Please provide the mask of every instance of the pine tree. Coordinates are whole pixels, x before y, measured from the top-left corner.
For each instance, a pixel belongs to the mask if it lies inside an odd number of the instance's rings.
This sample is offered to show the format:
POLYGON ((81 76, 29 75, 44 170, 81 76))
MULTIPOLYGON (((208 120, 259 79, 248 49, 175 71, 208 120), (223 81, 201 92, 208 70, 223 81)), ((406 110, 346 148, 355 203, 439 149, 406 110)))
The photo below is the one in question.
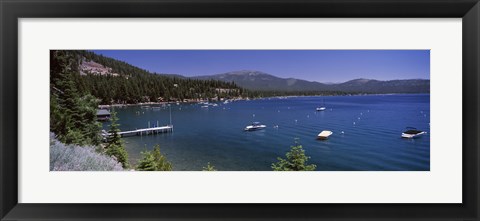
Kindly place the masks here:
POLYGON ((119 125, 117 122, 118 118, 115 111, 112 111, 110 120, 111 122, 109 130, 109 135, 107 139, 108 143, 106 147, 106 152, 107 154, 116 158, 118 162, 122 164, 123 168, 127 168, 129 167, 128 158, 128 154, 124 146, 122 138, 121 140, 121 135, 118 133, 120 132, 119 125))
POLYGON ((278 162, 272 164, 271 168, 275 171, 312 171, 316 169, 316 165, 314 164, 306 165, 306 163, 310 157, 306 156, 305 152, 300 144, 299 144, 297 138, 295 141, 295 145, 291 146, 291 150, 290 151, 286 153, 286 159, 281 159, 283 158, 278 157, 278 162))
POLYGON ((80 91, 86 91, 89 84, 78 79, 81 79, 78 68, 79 64, 79 59, 78 54, 71 51, 64 51, 52 50, 50 53, 50 89, 51 93, 50 100, 50 130, 56 134, 58 139, 67 144, 90 145, 98 145, 101 139, 99 134, 100 130, 100 126, 96 118, 96 109, 98 105, 97 99, 87 93, 81 93, 80 91))
POLYGON ((101 129, 101 124, 97 120, 97 115, 98 100, 90 94, 88 94, 80 98, 80 110, 83 114, 82 124, 83 126, 83 134, 85 135, 85 139, 87 144, 98 145, 101 143, 102 137, 99 132, 101 129))
POLYGON ((143 158, 139 162, 137 166, 137 170, 144 171, 171 171, 172 169, 172 164, 167 160, 165 156, 161 154, 160 149, 160 148, 159 144, 155 145, 153 151, 148 151, 142 152, 143 158))

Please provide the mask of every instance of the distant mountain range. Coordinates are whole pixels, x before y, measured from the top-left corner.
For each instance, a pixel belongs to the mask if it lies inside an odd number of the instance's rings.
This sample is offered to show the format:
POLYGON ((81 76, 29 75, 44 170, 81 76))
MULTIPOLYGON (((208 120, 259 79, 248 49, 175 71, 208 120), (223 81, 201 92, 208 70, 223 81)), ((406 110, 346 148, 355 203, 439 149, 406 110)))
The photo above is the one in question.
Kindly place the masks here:
MULTIPOLYGON (((293 78, 281 78, 259 71, 254 71, 244 70, 242 71, 235 71, 214 75, 190 77, 190 78, 204 80, 218 80, 228 82, 234 82, 239 86, 251 90, 274 91, 333 91, 354 92, 377 93, 430 93, 430 80, 422 79, 393 80, 385 81, 366 79, 356 79, 341 83, 322 83, 313 81, 309 81, 293 78)), ((187 78, 186 76, 176 75, 163 74, 163 75, 181 78, 187 78)))

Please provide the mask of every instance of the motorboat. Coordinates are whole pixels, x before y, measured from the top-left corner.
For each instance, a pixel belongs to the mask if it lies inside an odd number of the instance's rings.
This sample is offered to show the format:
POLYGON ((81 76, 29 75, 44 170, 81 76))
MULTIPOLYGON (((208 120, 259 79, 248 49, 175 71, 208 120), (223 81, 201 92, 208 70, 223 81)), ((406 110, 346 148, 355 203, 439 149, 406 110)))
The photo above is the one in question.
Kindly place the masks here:
POLYGON ((413 127, 407 127, 405 131, 401 134, 402 138, 406 138, 411 139, 419 137, 422 135, 427 133, 427 132, 419 130, 413 127))
POLYGON ((332 131, 324 130, 318 134, 317 137, 317 138, 321 140, 325 140, 329 138, 328 137, 332 135, 333 133, 332 131))
POLYGON ((260 130, 266 128, 266 125, 264 125, 259 122, 253 122, 252 124, 244 128, 246 129, 243 130, 247 131, 251 131, 260 130))
POLYGON ((322 106, 316 108, 316 111, 322 111, 326 110, 325 103, 323 99, 323 103, 322 106))

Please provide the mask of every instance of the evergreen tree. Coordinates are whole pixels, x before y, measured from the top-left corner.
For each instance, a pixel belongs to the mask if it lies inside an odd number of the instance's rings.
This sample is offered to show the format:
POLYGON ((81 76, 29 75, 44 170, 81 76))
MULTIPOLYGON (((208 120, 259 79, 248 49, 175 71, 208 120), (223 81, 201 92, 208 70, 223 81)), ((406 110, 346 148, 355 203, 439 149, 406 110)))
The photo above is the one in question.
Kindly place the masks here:
POLYGON ((121 140, 121 135, 118 133, 120 132, 119 125, 117 122, 118 118, 115 111, 112 111, 110 120, 111 122, 110 126, 109 131, 108 130, 109 135, 107 139, 108 143, 106 147, 106 153, 111 156, 114 156, 117 160, 119 162, 122 164, 123 168, 127 168, 129 167, 128 158, 128 154, 124 146, 122 138, 121 140))
POLYGON ((98 100, 90 94, 88 94, 80 98, 80 111, 84 114, 82 119, 83 123, 83 127, 82 127, 85 138, 87 144, 98 145, 101 143, 102 138, 101 133, 98 132, 101 130, 101 123, 97 121, 97 115, 98 100))
POLYGON ((78 75, 78 56, 70 51, 60 51, 52 50, 50 53, 50 73, 51 77, 50 88, 51 93, 50 102, 50 130, 56 134, 59 140, 68 144, 77 144, 81 145, 92 144, 97 144, 100 139, 98 134, 100 129, 96 119, 96 112, 92 116, 91 110, 96 111, 97 103, 92 101, 91 97, 86 97, 87 102, 84 101, 77 89, 77 85, 74 77, 78 75), (89 116, 85 117, 87 113, 89 116))
POLYGON ((172 169, 172 164, 167 160, 165 156, 161 154, 160 149, 160 148, 159 144, 155 145, 153 151, 148 151, 142 152, 143 158, 139 162, 137 166, 137 170, 144 171, 171 171, 172 169))
POLYGON ((290 151, 286 153, 286 159, 281 159, 283 158, 278 157, 278 162, 272 164, 271 168, 275 171, 312 171, 316 169, 316 165, 314 164, 306 165, 306 163, 310 157, 306 156, 305 152, 300 144, 299 144, 297 138, 295 141, 295 145, 291 146, 291 150, 290 151))

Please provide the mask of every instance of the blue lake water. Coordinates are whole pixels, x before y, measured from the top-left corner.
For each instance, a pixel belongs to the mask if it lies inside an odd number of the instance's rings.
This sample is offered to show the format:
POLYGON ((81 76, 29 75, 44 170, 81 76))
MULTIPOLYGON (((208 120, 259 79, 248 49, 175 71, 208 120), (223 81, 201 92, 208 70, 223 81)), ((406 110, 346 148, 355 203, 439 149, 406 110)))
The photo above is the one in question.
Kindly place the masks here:
MULTIPOLYGON (((183 104, 171 106, 172 120, 174 127, 173 133, 130 137, 124 138, 131 163, 136 163, 141 156, 140 151, 151 150, 155 144, 159 144, 162 152, 173 165, 173 170, 201 170, 209 162, 219 170, 238 171, 270 171, 272 163, 277 161, 277 157, 285 157, 296 137, 310 158, 309 163, 316 164, 319 171, 354 171, 358 170, 375 171, 430 171, 430 98, 428 94, 402 95, 333 96, 319 97, 301 97, 275 98, 232 102, 227 104, 219 103, 217 107, 202 108, 200 104, 183 104), (407 126, 415 127, 428 132, 418 139, 402 139, 401 134, 407 126), (248 132, 242 130, 253 121, 258 121, 268 126, 265 130, 248 132), (333 134, 327 141, 316 140, 317 134, 323 130, 331 130, 333 134), (319 112, 314 109, 324 102, 327 110, 319 112)), ((148 123, 164 125, 169 124, 169 108, 147 108, 139 106, 116 108, 122 131, 148 127, 148 123)), ((149 105, 152 107, 161 105, 149 105)))

